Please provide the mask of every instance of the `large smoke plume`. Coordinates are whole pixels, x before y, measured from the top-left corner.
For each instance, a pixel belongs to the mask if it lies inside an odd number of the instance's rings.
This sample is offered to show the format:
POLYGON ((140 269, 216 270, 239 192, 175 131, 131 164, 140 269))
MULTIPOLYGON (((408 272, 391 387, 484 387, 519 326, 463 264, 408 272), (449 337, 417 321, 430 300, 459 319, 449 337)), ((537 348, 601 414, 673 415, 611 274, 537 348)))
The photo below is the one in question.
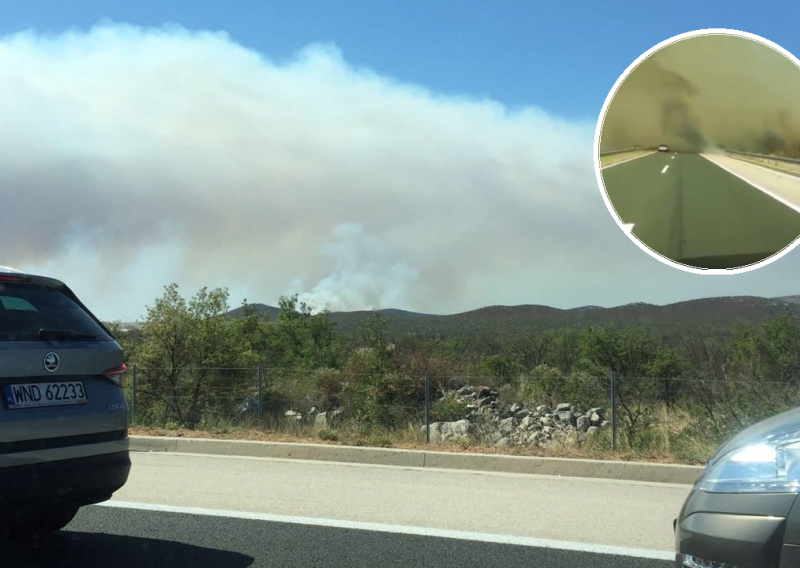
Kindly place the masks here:
MULTIPOLYGON (((661 302, 706 294, 752 293, 757 282, 762 293, 796 293, 795 265, 787 262, 732 279, 699 278, 659 264, 636 248, 611 220, 596 185, 591 155, 594 124, 565 121, 534 108, 511 112, 498 102, 442 95, 352 66, 333 45, 312 45, 287 61, 276 62, 240 46, 224 34, 190 32, 180 28, 140 29, 111 23, 87 31, 47 36, 31 32, 0 38, 0 263, 63 277, 102 318, 139 318, 168 282, 178 282, 187 293, 203 285, 230 287, 232 304, 244 299, 275 304, 281 294, 297 292, 311 305, 333 309, 400 308, 447 314, 491 304, 537 303, 568 307, 589 303, 612 305, 637 300, 661 302)), ((781 141, 797 130, 795 101, 785 101, 783 114, 764 114, 747 124, 761 135, 769 125, 781 141)), ((702 117, 704 137, 712 120, 695 109, 693 98, 688 109, 702 117)), ((677 106, 678 127, 694 116, 677 106)), ((619 128, 635 133, 638 121, 622 121, 619 128)))
POLYGON ((483 283, 492 273, 515 274, 537 255, 561 249, 581 252, 580 232, 558 233, 567 221, 587 227, 608 222, 601 214, 573 207, 582 196, 595 191, 591 177, 591 124, 571 124, 533 108, 512 112, 494 101, 444 96, 351 66, 333 45, 311 45, 286 62, 275 62, 240 46, 224 34, 198 33, 175 27, 148 30, 106 23, 89 31, 44 36, 31 32, 0 38, 0 183, 5 197, 0 216, 4 263, 61 275, 114 315, 125 317, 131 311, 116 304, 122 287, 126 302, 139 301, 138 315, 170 280, 190 286, 229 286, 233 298, 274 303, 280 294, 297 292, 313 306, 340 309, 399 307, 444 311, 482 306, 483 283))

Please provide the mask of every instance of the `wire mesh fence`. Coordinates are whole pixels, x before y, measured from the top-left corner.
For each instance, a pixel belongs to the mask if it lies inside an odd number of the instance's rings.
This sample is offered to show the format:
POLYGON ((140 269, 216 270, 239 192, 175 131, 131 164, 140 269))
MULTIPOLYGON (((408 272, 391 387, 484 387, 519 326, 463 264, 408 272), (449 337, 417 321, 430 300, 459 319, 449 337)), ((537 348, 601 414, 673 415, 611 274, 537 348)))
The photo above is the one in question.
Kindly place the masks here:
POLYGON ((257 414, 259 402, 259 370, 255 368, 238 369, 234 368, 145 368, 133 366, 127 386, 127 396, 130 404, 132 424, 158 426, 176 425, 191 428, 204 428, 222 421, 243 423, 257 414))
POLYGON ((602 375, 489 377, 484 375, 459 374, 411 376, 395 372, 350 374, 334 370, 301 372, 293 369, 253 368, 144 368, 133 365, 126 383, 132 425, 142 427, 211 429, 240 426, 281 431, 321 431, 320 436, 336 436, 335 430, 369 427, 403 437, 435 441, 471 439, 484 444, 521 443, 543 446, 562 437, 563 432, 579 441, 598 429, 608 433, 609 449, 667 447, 696 444, 699 439, 713 444, 762 419, 800 405, 800 383, 789 381, 770 381, 747 379, 704 380, 692 377, 641 377, 612 374, 602 375))

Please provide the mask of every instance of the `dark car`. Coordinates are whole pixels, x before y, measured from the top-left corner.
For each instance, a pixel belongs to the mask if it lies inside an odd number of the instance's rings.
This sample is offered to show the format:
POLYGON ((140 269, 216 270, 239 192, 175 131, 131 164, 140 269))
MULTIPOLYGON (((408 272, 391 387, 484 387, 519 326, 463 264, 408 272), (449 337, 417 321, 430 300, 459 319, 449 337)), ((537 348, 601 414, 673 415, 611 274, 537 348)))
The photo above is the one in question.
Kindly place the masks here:
POLYGON ((128 416, 122 381, 126 368, 122 349, 102 323, 85 307, 65 284, 55 279, 27 274, 4 267, 0 267, 0 461, 0 531, 6 539, 23 540, 59 530, 71 520, 81 506, 106 500, 126 483, 131 465, 128 446, 128 416))
POLYGON ((800 407, 772 417, 744 430, 721 447, 709 461, 685 502, 675 523, 676 566, 697 568, 716 567, 783 568, 800 566, 800 504, 796 501, 800 488, 800 407))

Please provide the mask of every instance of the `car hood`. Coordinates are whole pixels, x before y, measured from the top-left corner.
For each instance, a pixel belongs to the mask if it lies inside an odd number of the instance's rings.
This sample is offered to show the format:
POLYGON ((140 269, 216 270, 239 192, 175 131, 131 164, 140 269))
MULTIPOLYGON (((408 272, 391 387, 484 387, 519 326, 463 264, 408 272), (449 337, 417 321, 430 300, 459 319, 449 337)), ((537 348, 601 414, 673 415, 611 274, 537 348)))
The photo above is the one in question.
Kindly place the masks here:
POLYGON ((719 448, 708 462, 712 463, 729 452, 752 443, 765 441, 794 433, 800 434, 800 408, 795 408, 764 420, 744 429, 719 448))

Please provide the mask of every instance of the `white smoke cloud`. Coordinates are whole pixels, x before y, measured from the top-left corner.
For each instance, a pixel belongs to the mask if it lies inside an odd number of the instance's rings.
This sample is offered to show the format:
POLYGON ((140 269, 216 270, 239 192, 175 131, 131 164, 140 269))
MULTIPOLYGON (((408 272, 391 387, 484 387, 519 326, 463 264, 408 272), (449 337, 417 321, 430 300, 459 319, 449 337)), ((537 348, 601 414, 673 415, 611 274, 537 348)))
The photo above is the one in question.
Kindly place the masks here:
POLYGON ((174 26, 151 30, 107 23, 87 31, 50 35, 28 32, 0 38, 0 189, 4 197, 0 213, 1 263, 49 273, 66 280, 101 317, 131 319, 142 316, 166 283, 178 282, 187 292, 205 285, 229 287, 232 299, 276 304, 278 296, 293 291, 315 305, 339 309, 392 307, 446 314, 490 304, 543 303, 560 306, 642 300, 663 301, 760 283, 761 290, 798 280, 791 271, 778 279, 747 275, 724 284, 663 267, 633 246, 609 217, 596 186, 592 162, 593 124, 568 122, 534 108, 512 111, 495 101, 443 95, 350 65, 334 45, 311 45, 286 62, 276 62, 238 45, 224 34, 192 32, 174 26))
MULTIPOLYGON (((367 309, 371 310, 410 304, 409 292, 414 288, 420 272, 403 261, 396 259, 396 253, 388 243, 378 238, 365 235, 361 224, 346 223, 335 227, 332 233, 333 239, 322 247, 321 254, 324 260, 332 266, 333 271, 324 277, 308 292, 299 292, 299 299, 315 310, 347 311, 367 309)), ((290 293, 305 289, 301 280, 295 283, 290 293)))

